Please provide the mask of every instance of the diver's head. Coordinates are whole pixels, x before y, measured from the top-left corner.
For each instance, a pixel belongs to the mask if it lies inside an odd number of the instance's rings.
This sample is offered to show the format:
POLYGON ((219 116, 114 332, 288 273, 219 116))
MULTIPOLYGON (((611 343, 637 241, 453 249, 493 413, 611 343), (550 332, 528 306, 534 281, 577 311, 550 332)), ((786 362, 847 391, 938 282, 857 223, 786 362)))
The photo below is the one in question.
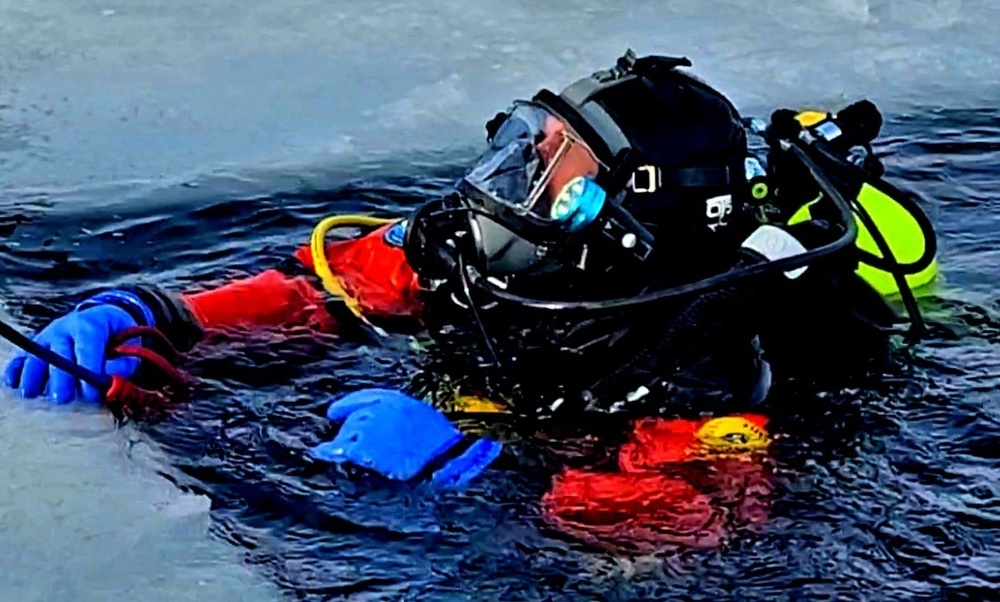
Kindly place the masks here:
POLYGON ((439 279, 460 260, 486 277, 516 279, 569 270, 584 276, 623 269, 641 274, 644 266, 663 265, 652 258, 726 248, 743 201, 743 163, 746 153, 746 136, 738 113, 721 94, 700 81, 675 69, 690 64, 684 59, 633 56, 630 51, 613 68, 575 82, 557 95, 544 89, 529 100, 518 101, 487 124, 489 146, 461 181, 446 204, 416 214, 411 223, 406 250, 420 275, 439 279))

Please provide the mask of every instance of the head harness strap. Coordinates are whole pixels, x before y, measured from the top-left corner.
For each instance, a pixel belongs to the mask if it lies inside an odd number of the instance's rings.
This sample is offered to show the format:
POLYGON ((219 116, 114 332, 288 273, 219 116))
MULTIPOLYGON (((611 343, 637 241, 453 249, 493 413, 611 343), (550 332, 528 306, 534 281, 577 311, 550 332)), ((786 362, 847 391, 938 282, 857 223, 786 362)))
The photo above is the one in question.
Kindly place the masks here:
MULTIPOLYGON (((639 58, 629 49, 612 68, 598 72, 574 82, 557 95, 546 89, 541 90, 533 99, 549 108, 564 118, 591 147, 605 164, 619 167, 615 180, 626 182, 638 165, 636 154, 631 143, 616 121, 594 98, 601 93, 615 86, 657 73, 691 66, 690 60, 684 57, 651 56, 639 58)), ((693 167, 677 169, 665 169, 661 171, 661 182, 680 187, 726 186, 731 182, 731 175, 727 166, 693 167)))

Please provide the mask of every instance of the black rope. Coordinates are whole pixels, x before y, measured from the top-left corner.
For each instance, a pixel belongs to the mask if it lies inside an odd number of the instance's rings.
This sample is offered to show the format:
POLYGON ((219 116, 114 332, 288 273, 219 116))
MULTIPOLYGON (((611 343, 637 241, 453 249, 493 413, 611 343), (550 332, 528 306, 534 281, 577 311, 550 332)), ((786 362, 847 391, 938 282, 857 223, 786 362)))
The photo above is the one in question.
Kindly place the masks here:
POLYGON ((485 344, 491 356, 496 367, 502 369, 504 365, 496 351, 491 338, 479 313, 473 298, 461 252, 457 260, 464 292, 475 321, 482 335, 485 344))

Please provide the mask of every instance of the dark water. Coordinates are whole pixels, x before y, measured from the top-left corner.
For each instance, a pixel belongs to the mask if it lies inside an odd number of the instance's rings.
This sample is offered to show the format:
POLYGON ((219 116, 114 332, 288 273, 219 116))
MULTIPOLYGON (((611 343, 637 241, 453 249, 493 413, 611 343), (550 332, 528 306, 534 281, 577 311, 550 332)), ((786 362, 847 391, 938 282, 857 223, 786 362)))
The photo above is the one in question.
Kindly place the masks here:
MULTIPOLYGON (((557 536, 539 519, 538 501, 548 487, 552 469, 530 460, 519 470, 493 470, 467 493, 432 499, 419 490, 394 487, 363 488, 337 481, 302 458, 303 450, 331 434, 322 413, 333 394, 367 385, 406 386, 415 373, 415 355, 405 337, 394 337, 380 345, 338 337, 317 341, 304 333, 270 334, 239 341, 217 341, 197 351, 190 370, 201 378, 196 403, 165 423, 133 427, 133 439, 151 438, 165 449, 164 474, 185 488, 212 498, 212 535, 232 545, 294 599, 392 599, 979 600, 1000 598, 1000 449, 993 442, 1000 434, 1000 298, 994 289, 1000 268, 997 240, 1000 227, 1000 129, 996 110, 939 111, 891 115, 880 146, 892 180, 921 192, 940 236, 942 279, 922 304, 933 327, 930 338, 900 353, 900 370, 874 389, 812 393, 778 391, 800 411, 773 418, 782 435, 775 459, 776 486, 771 518, 761 533, 742 533, 715 551, 672 551, 632 563, 557 536)), ((62 309, 65 295, 136 280, 186 290, 263 270, 305 242, 315 220, 332 212, 361 211, 391 215, 444 190, 462 168, 464 154, 429 160, 371 164, 349 176, 334 170, 287 174, 280 178, 216 178, 153 192, 131 190, 97 200, 84 191, 26 193, 0 203, 2 294, 22 325, 38 326, 62 309)))

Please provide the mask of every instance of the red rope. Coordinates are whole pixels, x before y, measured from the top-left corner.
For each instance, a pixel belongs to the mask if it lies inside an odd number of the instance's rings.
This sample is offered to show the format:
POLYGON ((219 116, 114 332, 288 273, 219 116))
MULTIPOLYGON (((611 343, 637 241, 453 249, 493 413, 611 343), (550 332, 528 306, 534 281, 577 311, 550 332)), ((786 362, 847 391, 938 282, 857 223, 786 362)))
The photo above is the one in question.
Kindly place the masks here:
POLYGON ((109 348, 116 348, 135 338, 146 337, 154 339, 157 344, 163 349, 168 357, 166 359, 171 363, 178 363, 182 355, 171 342, 162 332, 155 328, 146 326, 135 326, 123 330, 112 337, 109 343, 109 348))
POLYGON ((184 383, 186 380, 185 376, 164 357, 149 348, 123 345, 113 349, 110 355, 120 357, 134 357, 149 363, 155 367, 173 384, 179 385, 184 383))
POLYGON ((105 396, 106 404, 119 419, 126 417, 140 419, 157 418, 166 413, 171 405, 172 397, 168 392, 176 394, 188 384, 188 378, 173 365, 180 361, 181 355, 164 334, 155 328, 138 326, 126 329, 116 334, 110 341, 108 347, 108 357, 134 357, 155 367, 168 382, 163 392, 144 389, 125 379, 115 376, 105 396), (152 339, 167 357, 146 347, 127 344, 137 338, 152 339))

